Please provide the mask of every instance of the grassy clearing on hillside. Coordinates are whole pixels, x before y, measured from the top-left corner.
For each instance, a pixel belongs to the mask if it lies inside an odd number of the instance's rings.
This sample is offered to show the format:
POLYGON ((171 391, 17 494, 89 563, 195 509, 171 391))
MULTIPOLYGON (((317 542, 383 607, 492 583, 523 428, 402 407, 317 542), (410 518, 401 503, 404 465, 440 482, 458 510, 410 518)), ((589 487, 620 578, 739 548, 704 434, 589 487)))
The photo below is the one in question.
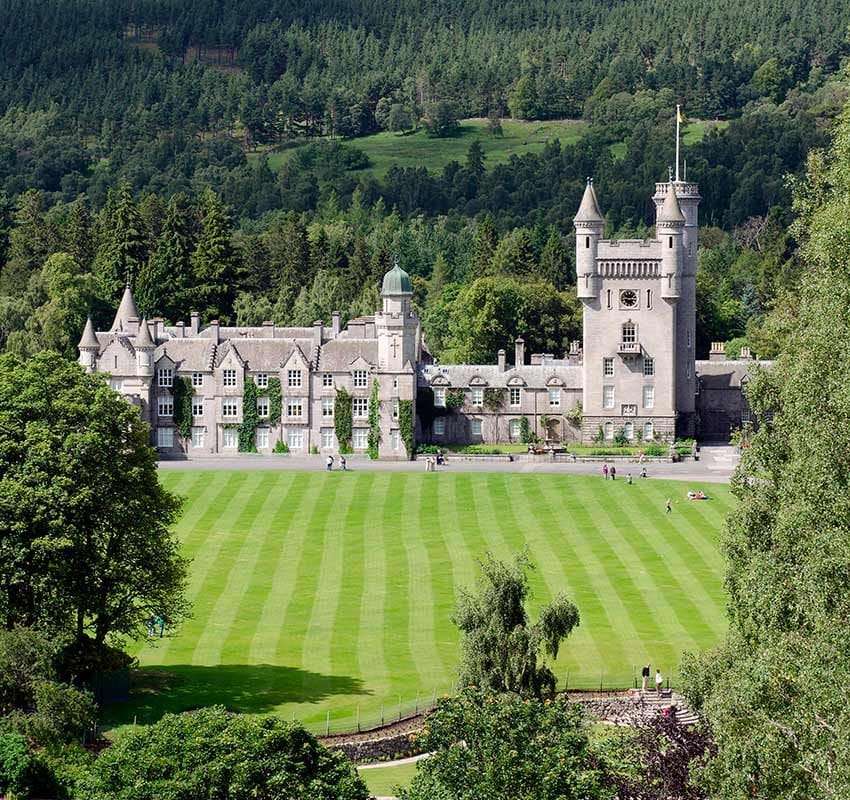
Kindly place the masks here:
POLYGON ((684 496, 690 485, 672 481, 606 482, 599 477, 548 474, 213 472, 163 472, 163 484, 187 498, 178 530, 192 564, 189 591, 195 614, 175 636, 138 648, 142 670, 131 702, 105 709, 105 717, 115 723, 156 720, 163 713, 219 703, 238 711, 281 714, 303 720, 313 731, 323 732, 329 711, 333 731, 371 724, 406 711, 452 689, 458 657, 458 634, 450 621, 458 588, 475 583, 478 560, 489 550, 503 559, 525 547, 537 569, 532 578, 536 604, 545 602, 565 590, 579 608, 582 621, 554 666, 561 687, 630 687, 634 667, 647 660, 670 676, 684 650, 717 644, 725 630, 722 560, 716 545, 717 533, 733 502, 727 486, 711 486, 711 502, 689 503, 684 496), (666 498, 674 499, 673 514, 663 513, 666 498))

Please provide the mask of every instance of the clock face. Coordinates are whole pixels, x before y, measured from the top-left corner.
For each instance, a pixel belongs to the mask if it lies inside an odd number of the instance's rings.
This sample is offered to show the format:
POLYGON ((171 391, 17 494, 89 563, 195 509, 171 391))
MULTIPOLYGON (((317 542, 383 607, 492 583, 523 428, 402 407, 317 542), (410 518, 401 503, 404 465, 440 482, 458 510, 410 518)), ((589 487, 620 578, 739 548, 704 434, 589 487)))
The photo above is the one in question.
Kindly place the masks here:
POLYGON ((623 290, 620 295, 620 302, 623 307, 630 308, 634 308, 637 304, 637 293, 633 290, 623 290))

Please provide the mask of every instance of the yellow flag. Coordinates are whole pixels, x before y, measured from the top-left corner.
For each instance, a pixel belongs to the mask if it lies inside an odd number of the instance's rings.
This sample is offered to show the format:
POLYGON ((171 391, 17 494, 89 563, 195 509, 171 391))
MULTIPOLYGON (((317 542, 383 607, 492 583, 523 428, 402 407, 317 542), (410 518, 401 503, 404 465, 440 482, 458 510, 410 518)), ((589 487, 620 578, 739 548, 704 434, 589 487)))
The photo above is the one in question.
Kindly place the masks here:
POLYGON ((680 123, 684 122, 684 117, 679 107, 677 107, 677 121, 680 123))

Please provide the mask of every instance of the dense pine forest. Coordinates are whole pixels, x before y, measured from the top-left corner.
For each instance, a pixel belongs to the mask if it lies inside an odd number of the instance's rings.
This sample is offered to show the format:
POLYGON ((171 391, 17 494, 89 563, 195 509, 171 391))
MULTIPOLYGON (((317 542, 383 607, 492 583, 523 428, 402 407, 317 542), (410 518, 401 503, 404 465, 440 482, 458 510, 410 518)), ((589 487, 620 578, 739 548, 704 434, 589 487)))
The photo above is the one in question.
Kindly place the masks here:
POLYGON ((430 348, 443 359, 490 359, 515 333, 523 332, 533 349, 562 350, 579 329, 570 226, 587 175, 594 175, 612 234, 651 235, 653 183, 665 177, 672 158, 674 107, 681 102, 690 118, 724 121, 686 148, 689 176, 702 190, 698 344, 703 354, 714 338, 749 344, 761 355, 776 356, 793 321, 799 273, 790 190, 810 151, 827 143, 831 122, 850 95, 844 74, 850 7, 836 0, 743 0, 739 2, 555 0, 435 2, 294 2, 146 0, 0 0, 0 287, 0 347, 25 354, 49 347, 71 355, 87 312, 107 323, 124 281, 133 281, 143 313, 176 318, 197 307, 207 319, 308 323, 340 308, 349 318, 375 309, 378 279, 396 255, 413 277, 430 348), (502 119, 584 119, 589 124, 577 143, 548 142, 543 150, 489 165, 480 141, 472 140, 465 158, 441 168, 394 167, 376 176, 357 139, 383 131, 402 140, 420 128, 437 139, 454 136, 469 116, 490 119, 481 136, 500 137, 502 119))

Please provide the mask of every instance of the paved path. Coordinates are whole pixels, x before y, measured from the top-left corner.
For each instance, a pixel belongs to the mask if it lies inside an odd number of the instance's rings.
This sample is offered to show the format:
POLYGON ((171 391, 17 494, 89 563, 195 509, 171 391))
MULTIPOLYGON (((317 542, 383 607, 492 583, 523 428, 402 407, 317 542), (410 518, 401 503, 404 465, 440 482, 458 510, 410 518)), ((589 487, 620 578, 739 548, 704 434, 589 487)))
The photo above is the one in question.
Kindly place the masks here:
MULTIPOLYGON (((164 470, 223 470, 246 471, 262 470, 321 471, 325 469, 325 456, 263 455, 245 455, 201 457, 179 460, 161 460, 158 465, 164 470)), ((677 479, 694 483, 728 483, 739 458, 732 447, 707 445, 701 448, 699 461, 677 463, 655 462, 646 464, 649 478, 677 479)), ((591 474, 600 475, 601 464, 597 462, 557 463, 546 461, 475 461, 451 460, 449 464, 437 469, 445 472, 591 474)), ((353 471, 396 472, 425 472, 425 461, 373 461, 364 456, 348 456, 348 466, 353 471)), ((636 479, 641 466, 635 461, 617 461, 619 479, 624 479, 630 470, 636 479)))

